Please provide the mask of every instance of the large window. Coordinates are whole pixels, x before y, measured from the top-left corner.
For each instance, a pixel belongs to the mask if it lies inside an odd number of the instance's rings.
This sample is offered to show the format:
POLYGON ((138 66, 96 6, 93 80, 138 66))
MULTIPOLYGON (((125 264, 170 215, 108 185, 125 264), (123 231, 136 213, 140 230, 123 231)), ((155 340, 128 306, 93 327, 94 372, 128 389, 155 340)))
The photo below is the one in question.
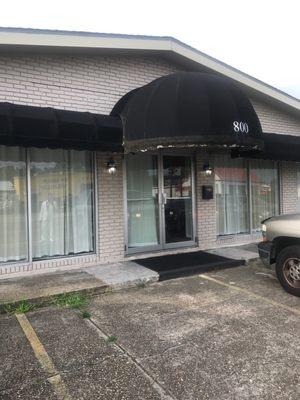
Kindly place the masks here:
POLYGON ((216 157, 215 164, 215 187, 216 197, 217 235, 237 234, 253 232, 260 230, 262 220, 279 213, 278 169, 275 162, 259 160, 247 161, 243 159, 232 159, 226 155, 216 157))
POLYGON ((219 156, 216 158, 215 169, 216 197, 217 219, 217 234, 220 235, 245 233, 249 231, 248 204, 248 191, 247 168, 245 160, 237 159, 231 159, 225 156, 219 156))
POLYGON ((26 152, 21 148, 0 146, 0 224, 2 231, 0 242, 0 262, 28 260, 30 253, 33 260, 94 252, 94 221, 92 156, 90 152, 67 150, 30 149, 26 152))

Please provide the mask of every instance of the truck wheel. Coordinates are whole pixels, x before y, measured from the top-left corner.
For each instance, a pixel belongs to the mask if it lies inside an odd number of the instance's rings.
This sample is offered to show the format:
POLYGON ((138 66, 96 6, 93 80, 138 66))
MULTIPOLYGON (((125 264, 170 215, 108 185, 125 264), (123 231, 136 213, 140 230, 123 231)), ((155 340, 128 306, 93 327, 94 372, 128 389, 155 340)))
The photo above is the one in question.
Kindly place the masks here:
POLYGON ((279 281, 284 289, 289 293, 296 296, 300 297, 300 246, 295 245, 284 248, 277 257, 276 264, 276 273, 279 281))

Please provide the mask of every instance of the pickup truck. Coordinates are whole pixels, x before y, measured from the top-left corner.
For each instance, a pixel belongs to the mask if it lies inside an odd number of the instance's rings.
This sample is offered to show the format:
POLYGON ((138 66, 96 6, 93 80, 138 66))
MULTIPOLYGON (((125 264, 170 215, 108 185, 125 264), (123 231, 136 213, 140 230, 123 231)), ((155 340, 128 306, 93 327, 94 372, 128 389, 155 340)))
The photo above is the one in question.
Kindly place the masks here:
POLYGON ((258 246, 259 255, 264 264, 270 267, 274 264, 277 277, 283 288, 290 294, 300 297, 300 214, 295 214, 291 215, 283 215, 270 218, 262 221, 262 229, 263 241, 258 246))

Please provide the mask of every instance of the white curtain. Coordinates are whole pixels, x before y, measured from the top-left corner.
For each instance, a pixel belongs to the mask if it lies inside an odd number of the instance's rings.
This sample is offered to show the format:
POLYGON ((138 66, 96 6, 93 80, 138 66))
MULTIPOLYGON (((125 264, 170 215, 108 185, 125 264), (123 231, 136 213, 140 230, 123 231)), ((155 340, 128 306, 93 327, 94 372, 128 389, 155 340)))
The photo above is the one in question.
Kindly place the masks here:
POLYGON ((93 251, 93 197, 92 164, 91 152, 68 150, 30 149, 31 175, 31 184, 33 259, 83 253, 93 251))
POLYGON ((215 182, 216 204, 217 228, 218 235, 234 234, 245 233, 249 231, 248 210, 247 177, 247 170, 245 161, 240 159, 231 159, 228 154, 218 155, 215 160, 215 182))
POLYGON ((27 260, 28 255, 27 228, 26 175, 26 171, 25 152, 23 148, 0 146, 0 227, 1 231, 0 240, 0 262, 27 260))
POLYGON ((128 156, 126 165, 127 175, 127 197, 128 219, 128 241, 129 247, 149 246, 158 244, 158 212, 157 197, 158 191, 157 187, 158 183, 157 172, 157 156, 144 155, 138 155, 128 156))
POLYGON ((278 172, 278 170, 275 162, 271 161, 255 160, 250 163, 251 190, 252 198, 252 222, 253 230, 257 231, 261 229, 261 221, 278 214, 279 210, 278 172))

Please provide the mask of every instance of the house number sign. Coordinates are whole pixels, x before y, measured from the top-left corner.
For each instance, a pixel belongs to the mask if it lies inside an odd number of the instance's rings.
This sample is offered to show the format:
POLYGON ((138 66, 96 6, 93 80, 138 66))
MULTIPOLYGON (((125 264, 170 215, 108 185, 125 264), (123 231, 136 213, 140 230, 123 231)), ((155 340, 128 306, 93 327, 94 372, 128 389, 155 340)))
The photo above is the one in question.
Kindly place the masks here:
POLYGON ((233 128, 235 133, 248 133, 249 131, 249 127, 247 123, 246 122, 234 121, 233 124, 233 128))

